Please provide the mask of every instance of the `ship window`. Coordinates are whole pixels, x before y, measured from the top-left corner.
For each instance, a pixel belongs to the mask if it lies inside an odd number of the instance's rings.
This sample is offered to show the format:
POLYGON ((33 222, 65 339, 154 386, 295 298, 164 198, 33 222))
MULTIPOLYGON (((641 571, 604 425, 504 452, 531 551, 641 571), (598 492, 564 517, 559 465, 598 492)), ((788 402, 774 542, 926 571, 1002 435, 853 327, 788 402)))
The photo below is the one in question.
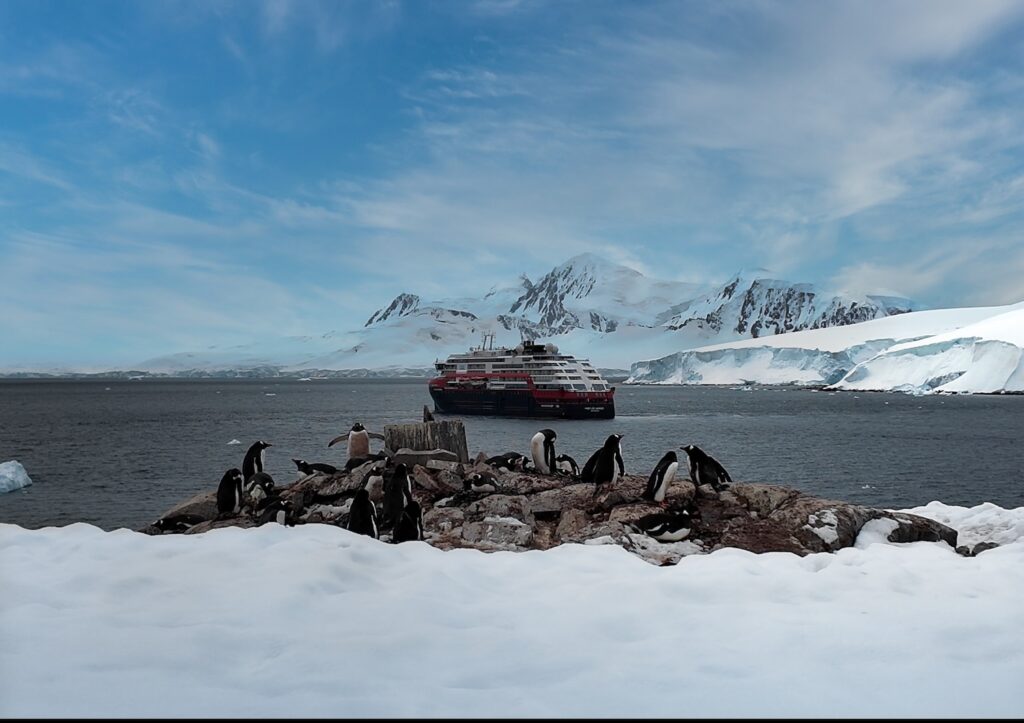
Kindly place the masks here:
POLYGON ((596 391, 603 391, 607 389, 607 386, 604 384, 594 384, 593 389, 596 391))
POLYGON ((574 390, 578 390, 585 391, 586 389, 586 385, 582 384, 573 384, 572 387, 574 390))

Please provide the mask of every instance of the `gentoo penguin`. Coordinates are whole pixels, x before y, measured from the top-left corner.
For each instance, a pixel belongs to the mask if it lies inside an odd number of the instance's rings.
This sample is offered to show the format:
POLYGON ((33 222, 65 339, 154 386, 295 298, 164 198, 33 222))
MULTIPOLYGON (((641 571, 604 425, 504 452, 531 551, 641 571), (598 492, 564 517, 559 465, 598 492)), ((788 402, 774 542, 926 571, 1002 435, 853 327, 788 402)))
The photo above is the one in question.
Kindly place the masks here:
POLYGON ((247 451, 243 459, 242 468, 243 481, 248 484, 252 476, 256 473, 264 470, 265 449, 272 444, 261 440, 252 444, 247 451))
POLYGON ((242 506, 242 473, 236 468, 232 468, 226 471, 219 484, 217 494, 217 500, 218 518, 239 514, 242 506))
POLYGON ((566 474, 574 478, 578 478, 580 473, 579 467, 576 461, 570 456, 566 454, 562 454, 557 457, 555 462, 556 470, 561 473, 566 474))
POLYGON ((629 525, 635 530, 662 542, 676 542, 684 539, 690 534, 692 523, 690 515, 685 511, 675 511, 677 512, 656 513, 644 516, 629 525))
POLYGON ((375 539, 379 539, 379 533, 376 508, 371 500, 367 489, 361 488, 357 492, 351 504, 347 529, 355 533, 371 536, 375 539))
POLYGON ((398 463, 390 479, 385 481, 385 493, 381 523, 384 528, 392 528, 398 524, 403 508, 413 500, 412 495, 411 483, 405 463, 398 463))
POLYGON ((610 434, 603 446, 594 452, 585 465, 581 474, 582 481, 595 483, 595 496, 609 489, 624 471, 624 466, 621 451, 621 434, 610 434))
POLYGON ((417 501, 411 501, 403 510, 396 526, 392 539, 393 543, 399 543, 407 541, 422 541, 424 538, 421 507, 417 501))
POLYGON ((467 476, 464 482, 464 488, 467 491, 480 492, 494 492, 498 491, 497 481, 493 474, 486 472, 475 472, 467 476))
POLYGON ((385 452, 382 451, 377 453, 371 454, 366 457, 349 458, 346 462, 345 467, 345 471, 350 471, 371 461, 386 461, 388 458, 385 452))
POLYGON ((542 429, 533 436, 531 440, 531 454, 534 466, 539 473, 544 474, 553 474, 555 469, 555 462, 556 458, 554 446, 554 441, 557 436, 553 430, 549 429, 542 429))
POLYGON ((267 472, 258 472, 247 482, 247 491, 256 509, 262 507, 271 496, 275 495, 275 484, 273 478, 267 472))
POLYGON ((499 469, 503 469, 511 471, 522 471, 527 457, 517 452, 507 452, 503 454, 491 457, 486 460, 486 464, 499 469))
POLYGON ((645 492, 643 494, 643 499, 663 504, 669 486, 675 476, 678 466, 678 459, 675 451, 669 451, 660 460, 650 475, 645 492))
POLYGON ((321 472, 331 475, 338 473, 337 468, 332 465, 324 463, 309 463, 303 460, 293 458, 292 460, 296 465, 298 471, 308 475, 317 472, 321 472))
POLYGON ((423 410, 423 423, 434 421, 434 417, 432 413, 429 409, 427 405, 424 405, 423 410))
POLYGON ((290 500, 284 500, 279 497, 275 497, 266 504, 260 511, 258 519, 258 525, 262 525, 273 521, 285 526, 294 526, 294 521, 292 511, 292 504, 290 500))
POLYGON ((732 481, 728 473, 719 462, 695 445, 690 444, 679 448, 687 452, 689 460, 690 479, 698 486, 705 484, 711 484, 715 491, 721 491, 729 486, 732 481))
POLYGON ((385 439, 381 434, 368 432, 361 423, 356 422, 353 426, 350 431, 342 435, 337 436, 328 443, 328 447, 332 447, 335 444, 343 440, 347 440, 347 453, 349 460, 356 459, 364 459, 370 456, 370 438, 385 439))
POLYGON ((200 523, 207 520, 201 516, 188 513, 161 518, 154 522, 153 526, 158 528, 163 532, 183 532, 200 523))
POLYGON ((385 496, 384 487, 383 465, 374 464, 364 476, 361 486, 367 490, 369 494, 371 502, 376 503, 383 503, 385 496))

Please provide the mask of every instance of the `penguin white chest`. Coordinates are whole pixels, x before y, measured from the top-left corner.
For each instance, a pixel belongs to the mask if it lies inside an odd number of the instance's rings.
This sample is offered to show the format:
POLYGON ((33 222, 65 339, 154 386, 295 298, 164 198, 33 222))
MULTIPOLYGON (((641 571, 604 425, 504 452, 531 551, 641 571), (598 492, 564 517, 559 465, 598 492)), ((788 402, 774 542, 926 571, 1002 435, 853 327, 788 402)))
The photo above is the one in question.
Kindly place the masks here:
POLYGON ((351 432, 348 441, 348 454, 349 458, 361 458, 369 456, 369 434, 364 430, 357 432, 351 432))
POLYGON ((550 470, 544 457, 544 450, 543 446, 544 438, 543 434, 537 433, 531 440, 531 454, 534 464, 538 471, 544 474, 550 474, 550 470))
POLYGON ((674 531, 668 531, 660 534, 655 538, 663 542, 673 542, 680 541, 688 537, 690 530, 687 526, 674 531))

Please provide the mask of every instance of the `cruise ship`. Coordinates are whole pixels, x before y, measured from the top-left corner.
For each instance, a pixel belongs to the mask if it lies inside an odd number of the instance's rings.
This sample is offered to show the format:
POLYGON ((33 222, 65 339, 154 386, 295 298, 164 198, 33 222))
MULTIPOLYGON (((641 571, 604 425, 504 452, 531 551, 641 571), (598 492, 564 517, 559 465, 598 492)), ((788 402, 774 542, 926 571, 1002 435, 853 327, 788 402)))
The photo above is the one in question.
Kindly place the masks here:
POLYGON ((587 418, 614 419, 614 388, 607 383, 587 360, 578 360, 569 355, 561 354, 556 346, 525 341, 514 348, 493 348, 493 335, 488 335, 481 346, 464 353, 451 355, 447 360, 434 362, 439 375, 429 380, 429 390, 438 413, 583 419, 587 418))

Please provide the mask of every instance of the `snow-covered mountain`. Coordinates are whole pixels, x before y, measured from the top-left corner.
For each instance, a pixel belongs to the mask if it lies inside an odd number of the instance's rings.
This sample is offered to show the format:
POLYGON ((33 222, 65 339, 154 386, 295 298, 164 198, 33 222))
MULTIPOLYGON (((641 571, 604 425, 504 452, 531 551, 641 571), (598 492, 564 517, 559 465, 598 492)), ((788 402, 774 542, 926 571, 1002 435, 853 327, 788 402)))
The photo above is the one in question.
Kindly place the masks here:
POLYGON ((629 383, 698 384, 823 384, 838 389, 901 391, 916 393, 943 392, 1024 392, 1024 303, 1014 305, 920 311, 839 327, 821 328, 696 348, 632 365, 629 383))
POLYGON ((146 361, 136 368, 152 372, 173 373, 271 367, 290 374, 306 370, 398 370, 431 372, 434 360, 478 344, 484 332, 494 333, 496 345, 514 346, 524 338, 554 342, 565 351, 605 369, 626 369, 638 358, 650 358, 706 344, 851 323, 906 312, 917 307, 907 299, 826 293, 813 286, 772 279, 766 273, 740 273, 721 286, 654 279, 593 254, 581 254, 566 261, 535 281, 524 275, 508 285, 494 287, 481 297, 426 300, 413 293, 403 293, 373 313, 359 328, 317 336, 264 339, 249 345, 166 356, 146 361))

